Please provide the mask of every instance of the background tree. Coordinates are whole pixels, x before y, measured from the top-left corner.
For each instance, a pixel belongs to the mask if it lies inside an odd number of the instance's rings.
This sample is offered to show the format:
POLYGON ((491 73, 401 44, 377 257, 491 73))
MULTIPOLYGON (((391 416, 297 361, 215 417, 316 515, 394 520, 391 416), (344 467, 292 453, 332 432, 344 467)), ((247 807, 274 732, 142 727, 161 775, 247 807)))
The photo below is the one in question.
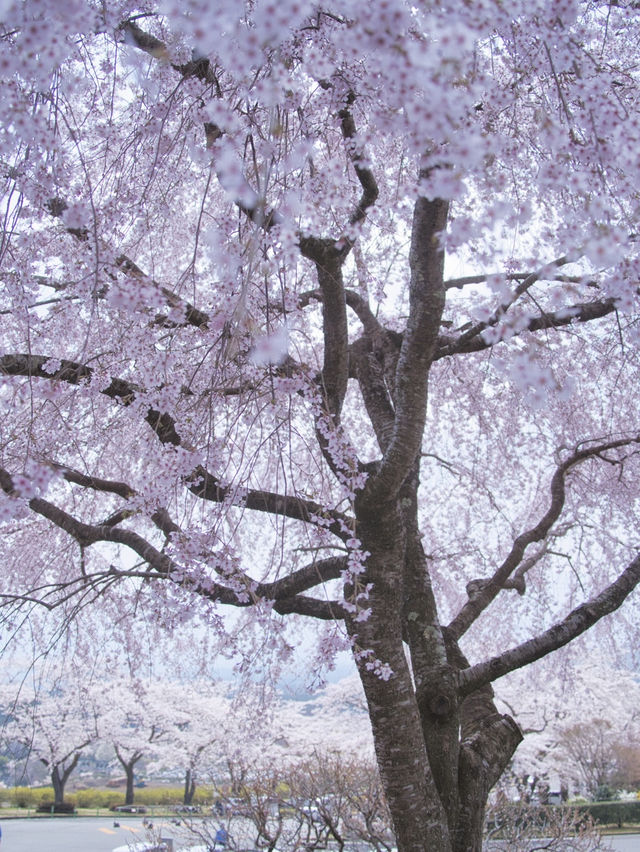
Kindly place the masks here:
MULTIPOLYGON (((567 682, 561 673, 542 667, 531 682, 533 698, 517 717, 526 738, 512 762, 511 771, 514 776, 524 782, 523 792, 536 793, 536 788, 553 783, 556 789, 562 785, 572 794, 576 793, 594 798, 602 794, 607 786, 613 791, 620 785, 625 774, 620 756, 638 737, 638 708, 640 701, 640 686, 634 674, 620 669, 610 669, 607 658, 594 654, 591 660, 575 666, 571 681, 567 682)), ((501 685, 500 697, 507 707, 513 707, 524 686, 521 676, 501 685)))
MULTIPOLYGON (((2 728, 2 738, 12 749, 17 744, 22 747, 22 753, 15 758, 20 762, 35 758, 45 766, 50 777, 54 793, 53 808, 63 809, 65 788, 83 753, 97 738, 96 716, 88 690, 78 684, 71 684, 59 681, 55 686, 50 686, 47 692, 23 687, 18 698, 13 695, 7 704, 9 715, 2 728)), ((5 688, 4 692, 6 697, 10 691, 5 688)))
POLYGON ((133 805, 135 793, 135 774, 141 761, 153 759, 166 737, 169 726, 167 714, 170 710, 164 702, 162 684, 146 684, 139 679, 135 681, 113 682, 101 685, 99 689, 99 738, 112 746, 117 760, 126 776, 125 805, 133 805))
POLYGON ((234 728, 235 714, 228 686, 201 681, 195 681, 188 684, 161 682, 157 691, 161 704, 155 712, 155 719, 163 718, 163 735, 156 746, 156 758, 148 765, 149 772, 153 774, 159 769, 173 769, 183 766, 185 778, 183 804, 191 806, 199 779, 214 776, 217 768, 223 765, 229 739, 235 740, 238 732, 234 728))
POLYGON ((618 790, 637 791, 640 787, 640 746, 626 738, 618 742, 613 745, 615 771, 611 780, 614 789, 618 790))
MULTIPOLYGON (((147 637, 191 623, 224 638, 220 607, 239 607, 260 630, 253 644, 233 628, 226 636, 243 661, 284 658, 301 636, 297 617, 320 621, 319 659, 330 666, 336 649, 350 648, 363 683, 382 781, 401 852, 479 850, 486 797, 522 738, 512 716, 498 713, 490 684, 594 629, 625 601, 638 584, 637 449, 638 126, 636 3, 565 0, 462 3, 345 0, 327 5, 296 1, 152 3, 28 0, 2 5, 2 65, 7 81, 0 96, 3 195, 1 400, 3 627, 13 632, 37 605, 58 610, 67 621, 92 606, 137 651, 143 622, 147 637)), ((638 623, 634 604, 619 616, 617 642, 638 623)))

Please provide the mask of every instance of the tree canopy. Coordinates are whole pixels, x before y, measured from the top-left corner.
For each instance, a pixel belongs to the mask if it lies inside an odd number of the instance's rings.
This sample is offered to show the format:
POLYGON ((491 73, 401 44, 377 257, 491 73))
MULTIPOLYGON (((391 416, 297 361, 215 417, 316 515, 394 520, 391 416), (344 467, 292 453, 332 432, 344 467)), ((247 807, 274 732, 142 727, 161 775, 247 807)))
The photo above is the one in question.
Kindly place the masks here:
MULTIPOLYGON (((318 666, 349 647, 364 685, 381 776, 401 851, 478 849, 485 799, 522 737, 514 720, 495 709, 490 683, 570 643, 621 606, 639 581, 637 355, 639 89, 637 80, 639 15, 636 2, 407 2, 403 0, 122 2, 10 0, 1 6, 0 172, 3 183, 0 469, 3 575, 0 604, 5 639, 43 608, 70 620, 89 609, 134 647, 137 620, 170 632, 194 621, 233 651, 244 649, 221 615, 227 606, 243 610, 260 633, 247 656, 283 657, 300 635, 299 620, 320 622, 318 666)), ((619 615, 611 646, 625 642, 634 619, 631 602, 619 615)))

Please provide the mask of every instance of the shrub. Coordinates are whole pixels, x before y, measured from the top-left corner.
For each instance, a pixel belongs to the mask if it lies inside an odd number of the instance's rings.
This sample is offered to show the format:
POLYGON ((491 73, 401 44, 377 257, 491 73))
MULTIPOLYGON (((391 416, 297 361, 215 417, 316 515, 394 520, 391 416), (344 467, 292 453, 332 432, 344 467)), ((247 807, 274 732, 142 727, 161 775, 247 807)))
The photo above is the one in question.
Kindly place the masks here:
POLYGON ((107 791, 91 788, 77 791, 73 794, 73 798, 76 802, 77 807, 82 808, 101 808, 108 809, 115 805, 121 803, 122 795, 120 792, 111 790, 107 791))
POLYGON ((37 813, 71 814, 75 813, 75 807, 73 801, 64 801, 60 804, 54 805, 53 801, 42 801, 37 808, 37 813))
POLYGON ((15 807, 22 808, 33 808, 44 799, 53 799, 53 787, 47 787, 31 788, 29 787, 15 787, 7 790, 6 795, 11 804, 15 807))
POLYGON ((603 852, 610 847, 602 839, 593 818, 581 809, 564 806, 553 806, 507 803, 492 806, 488 809, 485 829, 485 840, 497 840, 510 852, 527 852, 532 848, 543 848, 549 852, 563 852, 569 848, 574 852, 603 852), (543 844, 531 846, 531 840, 536 837, 544 837, 543 844))
POLYGON ((580 812, 588 814, 598 823, 604 825, 616 825, 621 828, 623 824, 636 824, 640 823, 640 800, 628 801, 595 802, 578 806, 580 812))

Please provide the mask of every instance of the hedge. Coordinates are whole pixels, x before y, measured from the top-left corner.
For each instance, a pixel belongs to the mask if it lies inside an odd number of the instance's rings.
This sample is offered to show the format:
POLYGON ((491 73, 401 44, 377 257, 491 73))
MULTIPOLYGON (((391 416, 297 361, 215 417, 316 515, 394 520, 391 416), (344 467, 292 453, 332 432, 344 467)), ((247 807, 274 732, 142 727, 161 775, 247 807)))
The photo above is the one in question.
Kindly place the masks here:
POLYGON ((15 807, 22 808, 35 808, 44 800, 53 800, 54 796, 54 792, 52 786, 46 787, 17 787, 0 790, 0 798, 5 800, 15 807))
MULTIPOLYGON (((77 808, 89 809, 98 808, 108 809, 115 805, 124 804, 124 790, 112 789, 107 790, 90 788, 71 792, 64 799, 77 808)), ((37 788, 17 787, 0 790, 0 797, 15 807, 33 809, 45 802, 53 801, 53 788, 49 786, 37 788)), ((182 803, 184 792, 182 787, 168 788, 148 788, 136 788, 134 802, 139 805, 173 807, 182 803)), ((204 786, 196 789, 193 801, 194 805, 206 806, 211 804, 213 797, 213 789, 204 786)))
POLYGON ((597 822, 603 825, 616 825, 621 828, 623 824, 640 824, 640 800, 632 800, 630 801, 617 801, 595 802, 573 806, 581 813, 588 813, 597 822))
POLYGON ((38 813, 52 814, 63 814, 67 815, 76 813, 74 803, 66 800, 59 804, 55 805, 52 799, 48 801, 43 801, 38 805, 37 810, 38 813))
POLYGON ((516 803, 506 804, 494 810, 489 817, 488 826, 489 830, 497 830, 502 822, 506 821, 520 826, 524 829, 528 827, 534 830, 543 830, 546 821, 545 814, 560 809, 569 809, 579 814, 592 817, 593 821, 602 825, 615 825, 619 826, 640 824, 640 799, 629 801, 612 801, 562 805, 528 805, 516 803))

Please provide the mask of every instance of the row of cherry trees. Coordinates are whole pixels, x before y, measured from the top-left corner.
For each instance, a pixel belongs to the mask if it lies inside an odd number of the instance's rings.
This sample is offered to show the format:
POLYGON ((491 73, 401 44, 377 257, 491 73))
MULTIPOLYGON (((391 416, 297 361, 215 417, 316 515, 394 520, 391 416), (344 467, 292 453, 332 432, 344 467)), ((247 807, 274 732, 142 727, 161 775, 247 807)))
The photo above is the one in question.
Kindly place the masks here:
POLYGON ((184 803, 190 804, 198 782, 212 783, 232 766, 264 765, 268 758, 277 772, 290 762, 304 761, 316 747, 348 754, 373 754, 363 698, 354 679, 329 688, 309 702, 273 699, 267 708, 245 692, 236 696, 229 685, 195 681, 186 684, 167 681, 107 681, 85 687, 81 680, 60 679, 32 688, 23 686, 16 698, 14 687, 5 687, 0 694, 0 705, 6 718, 1 730, 3 750, 13 756, 14 777, 18 782, 28 760, 35 760, 45 766, 54 790, 56 806, 62 804, 66 784, 82 756, 90 753, 126 776, 125 804, 133 803, 135 776, 143 765, 145 774, 182 773, 185 780, 184 803))
MULTIPOLYGON (((167 770, 185 775, 184 804, 191 804, 198 782, 217 783, 217 795, 247 795, 246 808, 253 808, 252 792, 257 784, 273 792, 281 783, 290 788, 287 765, 304 766, 294 786, 300 787, 306 774, 311 786, 332 774, 348 776, 353 770, 355 753, 367 760, 373 754, 364 697, 356 677, 345 678, 301 702, 272 696, 267 708, 248 692, 234 693, 229 684, 197 680, 191 682, 124 680, 85 685, 80 678, 49 678, 36 689, 5 687, 0 694, 5 721, 2 730, 2 745, 8 754, 14 752, 13 775, 16 780, 30 758, 43 764, 51 778, 57 805, 63 801, 65 785, 83 755, 91 755, 125 773, 127 784, 125 803, 134 802, 134 776, 142 768, 150 777, 167 770), (272 783, 267 784, 265 762, 270 762, 272 783)), ((569 685, 560 672, 538 668, 533 701, 517 716, 525 738, 501 785, 508 795, 535 796, 550 784, 563 786, 570 793, 593 797, 605 787, 636 789, 640 784, 640 764, 633 746, 640 734, 640 684, 630 671, 608 669, 604 657, 578 665, 569 685), (562 693, 570 688, 571 701, 562 693)), ((501 687, 499 702, 510 709, 523 687, 521 678, 512 678, 501 687)), ((311 794, 298 793, 299 799, 311 799, 311 794)), ((327 780, 325 793, 332 793, 327 780)))
POLYGON ((233 703, 224 688, 204 691, 198 683, 188 687, 167 683, 146 684, 140 681, 132 683, 107 682, 90 689, 78 684, 55 685, 35 691, 23 687, 18 698, 12 700, 5 692, 3 704, 7 717, 2 730, 5 749, 19 751, 14 762, 16 777, 20 776, 27 759, 35 759, 44 765, 51 777, 56 806, 63 802, 65 785, 82 756, 90 751, 126 776, 125 804, 132 804, 134 796, 134 776, 143 761, 146 771, 165 768, 182 769, 189 783, 184 795, 192 797, 196 779, 202 775, 209 777, 230 754, 229 743, 241 741, 243 721, 239 712, 233 714, 233 703))

